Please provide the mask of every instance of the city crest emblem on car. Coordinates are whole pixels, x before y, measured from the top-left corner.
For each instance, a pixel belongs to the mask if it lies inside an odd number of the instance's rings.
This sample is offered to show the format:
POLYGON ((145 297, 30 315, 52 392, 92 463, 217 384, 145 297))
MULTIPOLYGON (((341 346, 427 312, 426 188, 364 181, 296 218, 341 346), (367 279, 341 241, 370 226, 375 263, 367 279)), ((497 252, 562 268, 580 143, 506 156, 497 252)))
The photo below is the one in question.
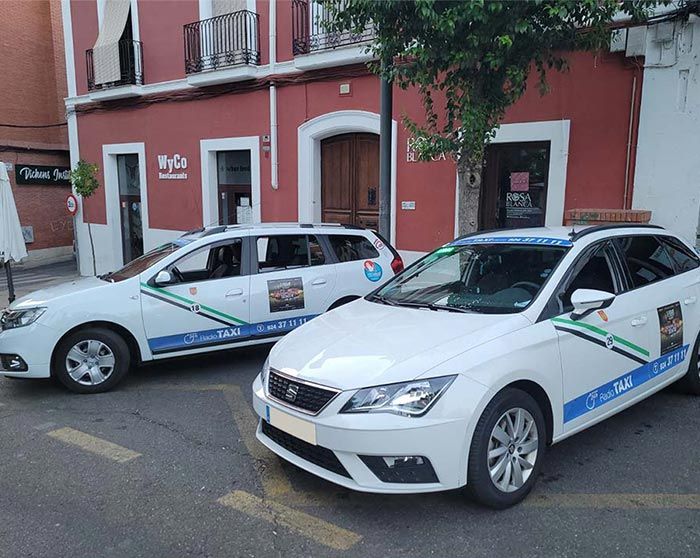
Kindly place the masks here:
POLYGON ((290 402, 294 402, 296 399, 298 392, 299 388, 298 386, 294 384, 290 384, 287 389, 285 395, 285 399, 289 401, 290 402))

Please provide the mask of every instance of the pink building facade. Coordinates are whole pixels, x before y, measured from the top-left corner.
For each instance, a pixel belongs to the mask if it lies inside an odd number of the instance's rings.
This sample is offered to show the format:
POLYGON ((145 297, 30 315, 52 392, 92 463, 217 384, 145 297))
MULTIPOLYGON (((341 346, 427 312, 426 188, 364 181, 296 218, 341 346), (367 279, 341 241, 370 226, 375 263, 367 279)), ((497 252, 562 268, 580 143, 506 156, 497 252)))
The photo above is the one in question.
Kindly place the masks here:
MULTIPOLYGON (((78 217, 78 240, 82 254, 90 250, 86 225, 90 224, 99 272, 108 270, 186 231, 203 225, 272 221, 340 221, 375 227, 378 214, 379 79, 366 71, 367 56, 360 36, 330 36, 316 22, 323 14, 313 0, 276 1, 260 0, 123 0, 121 17, 115 17, 111 0, 71 0, 63 3, 69 97, 66 101, 72 164, 81 159, 98 164, 101 188, 82 204, 78 217), (109 62, 95 44, 109 33, 118 35, 118 80, 107 81, 99 77, 109 62)), ((572 53, 569 72, 550 75, 551 92, 542 98, 534 85, 509 112, 487 153, 480 227, 484 228, 563 224, 566 210, 591 207, 623 210, 632 206, 635 151, 643 71, 637 60, 622 52, 572 53)), ((416 92, 394 89, 393 112, 391 241, 409 260, 454 238, 456 230, 456 169, 450 158, 418 162, 403 117, 421 120, 423 112, 416 92)), ((92 261, 81 256, 81 272, 92 273, 92 261)))

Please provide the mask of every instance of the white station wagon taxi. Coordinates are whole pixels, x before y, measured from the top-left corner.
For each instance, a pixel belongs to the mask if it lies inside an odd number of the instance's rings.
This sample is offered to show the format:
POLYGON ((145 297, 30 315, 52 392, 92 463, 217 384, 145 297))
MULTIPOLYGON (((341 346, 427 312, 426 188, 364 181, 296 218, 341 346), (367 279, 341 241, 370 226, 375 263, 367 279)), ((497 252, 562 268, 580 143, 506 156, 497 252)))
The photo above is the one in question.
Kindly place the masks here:
POLYGON ((68 388, 79 393, 103 392, 115 386, 128 371, 131 363, 267 342, 275 339, 320 314, 366 294, 404 267, 398 253, 374 232, 351 226, 335 225, 266 224, 247 226, 214 227, 193 231, 146 254, 114 272, 38 291, 18 300, 0 314, 0 375, 22 378, 43 378, 53 375, 68 388))
POLYGON ((700 394, 698 355, 700 260, 692 248, 673 234, 654 226, 602 226, 581 229, 547 228, 486 233, 462 237, 424 257, 370 295, 309 322, 277 343, 253 385, 254 407, 260 418, 257 438, 279 456, 319 476, 354 490, 385 493, 429 492, 465 486, 479 502, 499 509, 519 502, 530 491, 542 465, 546 446, 560 441, 624 409, 679 379, 690 393, 700 394))

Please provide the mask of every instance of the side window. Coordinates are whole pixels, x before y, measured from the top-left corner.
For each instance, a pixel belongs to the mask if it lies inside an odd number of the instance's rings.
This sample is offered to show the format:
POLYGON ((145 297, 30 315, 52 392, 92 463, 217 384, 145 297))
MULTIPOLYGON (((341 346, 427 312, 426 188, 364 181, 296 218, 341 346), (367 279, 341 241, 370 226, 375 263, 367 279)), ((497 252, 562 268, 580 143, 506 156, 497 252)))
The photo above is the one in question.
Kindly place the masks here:
POLYGON ((572 276, 567 280, 563 289, 559 292, 560 308, 560 314, 574 310, 571 301, 572 294, 578 289, 593 289, 617 294, 613 272, 610 263, 608 243, 604 243, 594 248, 592 252, 577 263, 572 276))
POLYGON ((220 243, 212 246, 206 246, 188 254, 175 262, 170 268, 178 282, 188 282, 241 276, 242 239, 235 239, 224 244, 220 243))
POLYGON ((329 235, 329 240, 335 254, 340 262, 346 262, 360 260, 371 259, 379 257, 379 253, 369 240, 363 236, 357 235, 329 235))
POLYGON ((257 237, 258 270, 260 273, 292 268, 321 265, 325 263, 326 259, 323 249, 315 236, 299 235, 275 235, 257 237))
POLYGON ((700 267, 700 260, 696 254, 677 239, 672 237, 659 237, 674 265, 676 273, 682 273, 700 267))
POLYGON ((666 250, 656 237, 649 235, 640 235, 613 239, 622 254, 632 281, 633 288, 637 288, 669 277, 674 275, 673 264, 666 250))

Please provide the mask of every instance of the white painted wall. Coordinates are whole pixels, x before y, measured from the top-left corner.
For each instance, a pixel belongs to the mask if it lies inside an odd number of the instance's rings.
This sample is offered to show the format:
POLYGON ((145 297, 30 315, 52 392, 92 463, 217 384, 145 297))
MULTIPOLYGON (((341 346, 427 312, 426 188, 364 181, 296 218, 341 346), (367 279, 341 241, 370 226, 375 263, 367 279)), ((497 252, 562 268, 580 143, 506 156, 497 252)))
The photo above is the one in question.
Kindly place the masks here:
POLYGON ((653 26, 648 28, 633 195, 633 208, 652 210, 652 221, 682 235, 692 242, 696 243, 700 205, 700 18, 691 15, 690 21, 653 26))

